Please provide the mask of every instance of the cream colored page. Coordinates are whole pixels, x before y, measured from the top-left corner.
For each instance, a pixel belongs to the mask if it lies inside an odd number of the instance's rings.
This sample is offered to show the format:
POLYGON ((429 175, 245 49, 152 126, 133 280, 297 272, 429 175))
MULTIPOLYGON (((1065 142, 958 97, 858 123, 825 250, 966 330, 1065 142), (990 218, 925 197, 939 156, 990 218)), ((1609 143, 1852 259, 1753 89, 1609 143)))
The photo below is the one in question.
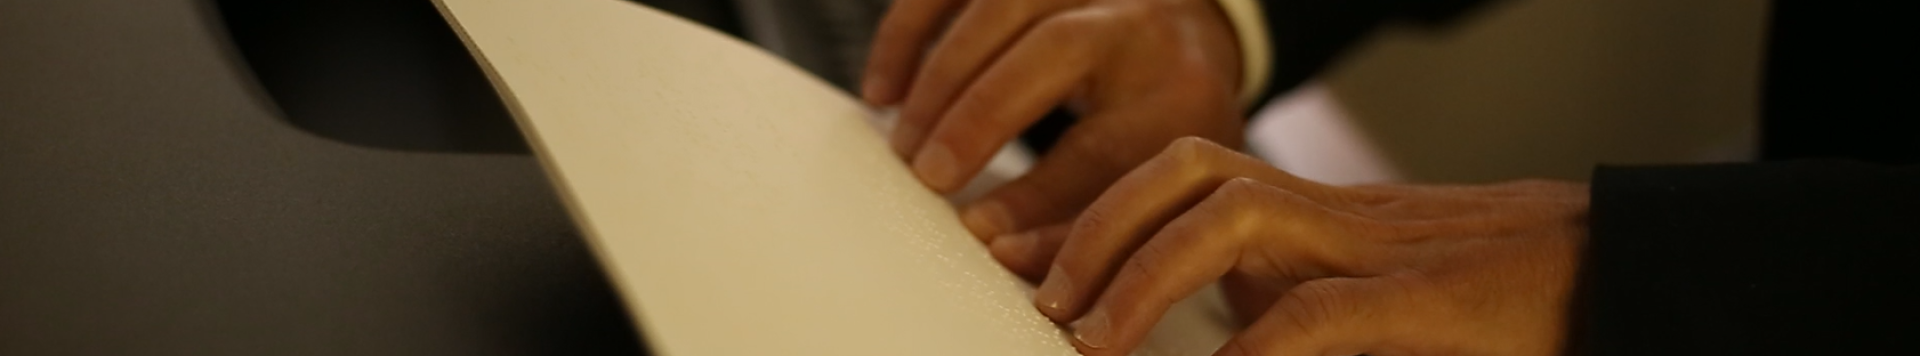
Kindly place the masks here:
MULTIPOLYGON (((618 0, 439 0, 442 9, 483 64, 560 189, 564 199, 656 352, 676 356, 789 354, 820 355, 1071 355, 1066 334, 1031 308, 1029 287, 997 265, 963 228, 948 203, 921 186, 865 120, 870 113, 846 94, 751 46, 654 10, 618 0)), ((1173 315, 1157 332, 1151 349, 1160 354, 1207 354, 1223 340, 1217 303, 1193 302, 1200 307, 1173 315)))

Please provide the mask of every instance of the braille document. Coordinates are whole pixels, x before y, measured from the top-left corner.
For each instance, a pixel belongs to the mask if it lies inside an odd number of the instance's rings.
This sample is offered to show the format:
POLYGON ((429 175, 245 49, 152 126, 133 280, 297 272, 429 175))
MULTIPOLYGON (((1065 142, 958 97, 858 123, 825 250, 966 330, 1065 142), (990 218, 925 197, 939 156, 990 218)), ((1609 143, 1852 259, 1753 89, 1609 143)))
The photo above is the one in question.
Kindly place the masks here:
MULTIPOLYGON (((982 244, 966 232, 950 202, 919 184, 875 128, 876 114, 848 94, 749 44, 662 12, 622 0, 436 0, 443 13, 484 68, 532 146, 653 352, 670 356, 815 355, 1072 355, 1071 333, 1043 317, 1030 303, 1032 287, 997 264, 982 244)), ((1230 336, 1229 315, 1214 291, 1181 303, 1156 328, 1140 355, 1208 355, 1230 336)))

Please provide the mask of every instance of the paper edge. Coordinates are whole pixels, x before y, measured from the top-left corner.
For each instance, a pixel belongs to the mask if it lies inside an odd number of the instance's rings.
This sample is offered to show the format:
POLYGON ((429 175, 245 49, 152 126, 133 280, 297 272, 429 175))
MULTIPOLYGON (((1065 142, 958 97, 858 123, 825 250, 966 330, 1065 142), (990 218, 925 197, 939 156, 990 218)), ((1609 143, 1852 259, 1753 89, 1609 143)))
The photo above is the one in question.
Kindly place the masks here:
MULTIPOLYGON (((613 288, 622 308, 629 320, 630 327, 637 328, 638 346, 654 355, 667 355, 672 353, 646 340, 657 340, 652 327, 645 325, 647 318, 641 316, 641 310, 631 296, 630 287, 622 282, 626 277, 614 266, 593 225, 587 216, 560 168, 517 97, 508 83, 502 79, 488 57, 470 37, 451 8, 442 0, 431 0, 438 11, 455 33, 483 73, 512 118, 521 135, 529 144, 530 148, 555 194, 561 201, 581 238, 586 244, 603 276, 613 288)), ((638 4, 632 5, 654 10, 638 4)))

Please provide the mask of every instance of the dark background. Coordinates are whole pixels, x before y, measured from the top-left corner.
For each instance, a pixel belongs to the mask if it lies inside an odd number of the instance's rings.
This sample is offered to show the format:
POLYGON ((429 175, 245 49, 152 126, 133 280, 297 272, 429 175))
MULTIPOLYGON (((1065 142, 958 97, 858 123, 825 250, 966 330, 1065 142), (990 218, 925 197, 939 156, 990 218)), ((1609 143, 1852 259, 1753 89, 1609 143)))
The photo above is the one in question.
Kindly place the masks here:
MULTIPOLYGON (((191 1, 0 1, 0 355, 437 355, 645 354, 625 312, 487 83, 428 1, 191 1)), ((734 1, 674 1, 655 4, 741 37, 781 46, 778 52, 841 86, 864 49, 861 19, 876 16, 884 2, 734 1)))

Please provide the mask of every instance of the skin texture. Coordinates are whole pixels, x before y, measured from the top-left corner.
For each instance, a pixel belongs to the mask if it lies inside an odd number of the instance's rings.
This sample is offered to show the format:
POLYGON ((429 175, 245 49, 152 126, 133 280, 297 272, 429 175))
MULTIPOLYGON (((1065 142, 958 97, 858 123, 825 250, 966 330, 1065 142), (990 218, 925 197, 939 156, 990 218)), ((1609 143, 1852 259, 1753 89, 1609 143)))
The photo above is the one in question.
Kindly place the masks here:
POLYGON ((1180 136, 1200 136, 1238 147, 1244 124, 1236 98, 1241 60, 1229 21, 1212 0, 902 0, 895 3, 881 23, 863 83, 863 99, 876 106, 901 105, 900 120, 889 140, 896 152, 908 161, 924 184, 945 194, 962 187, 1001 147, 1055 107, 1066 105, 1082 117, 1031 171, 962 208, 963 220, 971 232, 986 242, 1002 235, 1067 224, 1109 184, 1180 136))
POLYGON ((1561 347, 1578 254, 1586 239, 1587 187, 1577 183, 1532 181, 1473 186, 1329 186, 1291 176, 1256 159, 1202 139, 1180 139, 1118 181, 1068 227, 1046 229, 993 241, 992 251, 1001 262, 1024 276, 1044 278, 1034 302, 1045 315, 1074 329, 1079 350, 1088 356, 1123 355, 1136 346, 1171 304, 1218 280, 1226 290, 1230 304, 1249 325, 1216 354, 1222 355, 1554 355, 1561 347))

